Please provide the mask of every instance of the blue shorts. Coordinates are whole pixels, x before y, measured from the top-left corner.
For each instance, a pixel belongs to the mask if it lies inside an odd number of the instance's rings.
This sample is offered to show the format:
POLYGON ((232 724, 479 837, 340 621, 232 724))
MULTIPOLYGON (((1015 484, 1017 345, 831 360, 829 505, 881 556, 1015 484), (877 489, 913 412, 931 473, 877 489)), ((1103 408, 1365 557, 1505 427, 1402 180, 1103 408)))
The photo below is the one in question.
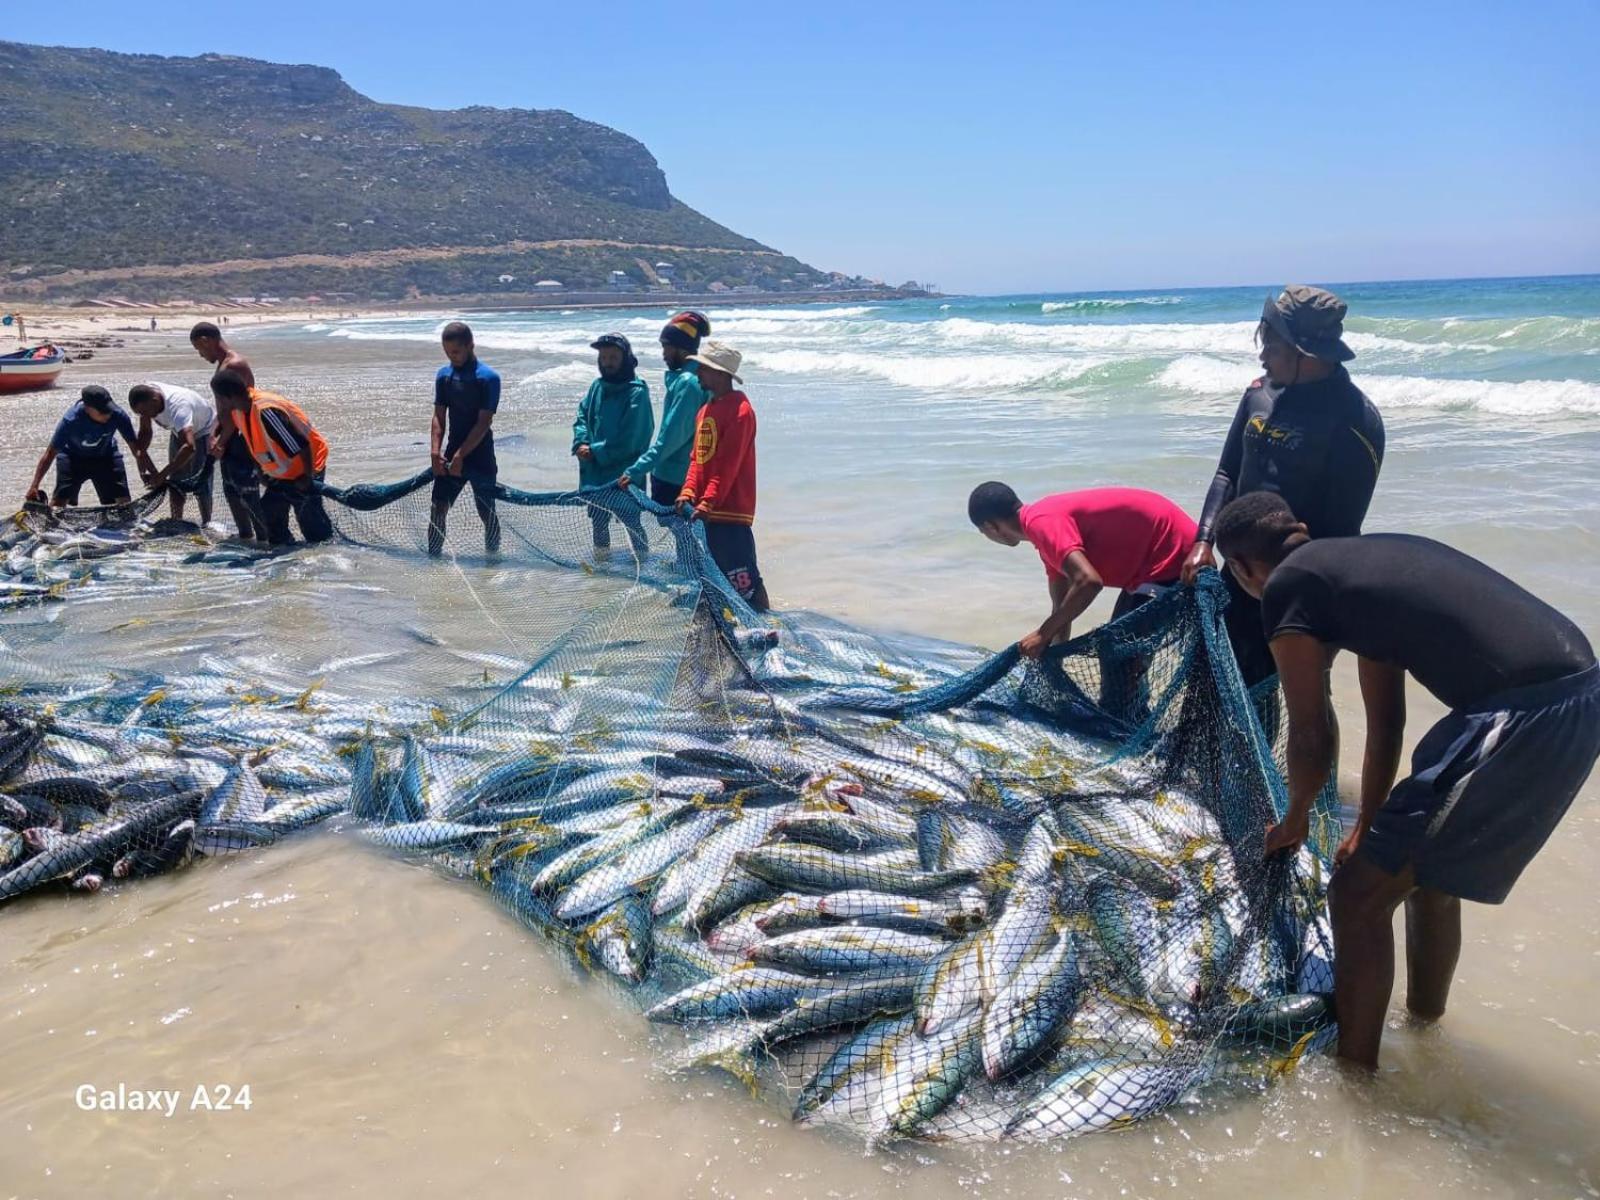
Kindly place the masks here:
MULTIPOLYGON (((170 485, 177 491, 185 494, 203 496, 209 500, 214 493, 215 460, 211 454, 212 435, 208 433, 195 439, 195 455, 183 472, 169 478, 170 485)), ((175 433, 169 436, 168 457, 169 463, 176 458, 184 444, 182 439, 175 433)))
POLYGON ((1358 852, 1389 874, 1413 866, 1418 885, 1480 903, 1500 903, 1567 811, 1600 756, 1600 665, 1554 681, 1505 691, 1467 709, 1450 712, 1425 735, 1414 751, 1411 776, 1400 782, 1376 814, 1358 852))

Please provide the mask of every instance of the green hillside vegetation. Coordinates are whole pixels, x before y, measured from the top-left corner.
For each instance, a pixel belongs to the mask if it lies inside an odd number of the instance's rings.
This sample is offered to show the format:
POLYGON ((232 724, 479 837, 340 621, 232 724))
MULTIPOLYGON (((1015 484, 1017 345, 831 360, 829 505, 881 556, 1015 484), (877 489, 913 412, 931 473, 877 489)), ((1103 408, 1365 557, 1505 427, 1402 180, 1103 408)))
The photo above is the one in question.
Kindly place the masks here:
POLYGON ((825 276, 718 224, 673 198, 655 160, 641 142, 558 110, 431 110, 377 103, 351 89, 331 69, 217 56, 173 58, 0 42, 0 162, 0 200, 6 219, 0 266, 13 292, 108 292, 153 298, 163 294, 341 291, 377 296, 486 290, 500 274, 558 278, 570 288, 599 288, 614 269, 645 283, 652 253, 607 247, 564 247, 406 263, 362 264, 363 254, 404 249, 498 247, 506 243, 593 239, 672 249, 681 282, 739 284, 786 277, 803 287, 825 276), (349 269, 304 266, 219 272, 199 285, 192 276, 165 279, 160 267, 310 253, 350 256, 349 269), (126 270, 125 281, 96 279, 92 287, 49 278, 66 270, 126 270))

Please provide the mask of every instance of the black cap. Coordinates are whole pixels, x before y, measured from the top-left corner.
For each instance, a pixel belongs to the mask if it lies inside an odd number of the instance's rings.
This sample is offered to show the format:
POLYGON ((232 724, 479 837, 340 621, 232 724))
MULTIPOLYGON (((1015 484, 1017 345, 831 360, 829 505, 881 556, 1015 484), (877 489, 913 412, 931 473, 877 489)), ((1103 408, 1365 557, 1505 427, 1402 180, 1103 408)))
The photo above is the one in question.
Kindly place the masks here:
POLYGON ((631 345, 626 337, 618 333, 613 332, 601 335, 591 344, 591 348, 598 350, 606 346, 614 346, 620 348, 625 356, 632 356, 631 345))
POLYGON ((83 404, 98 411, 107 412, 113 408, 114 404, 112 395, 106 388, 96 385, 90 385, 82 389, 80 399, 83 404))

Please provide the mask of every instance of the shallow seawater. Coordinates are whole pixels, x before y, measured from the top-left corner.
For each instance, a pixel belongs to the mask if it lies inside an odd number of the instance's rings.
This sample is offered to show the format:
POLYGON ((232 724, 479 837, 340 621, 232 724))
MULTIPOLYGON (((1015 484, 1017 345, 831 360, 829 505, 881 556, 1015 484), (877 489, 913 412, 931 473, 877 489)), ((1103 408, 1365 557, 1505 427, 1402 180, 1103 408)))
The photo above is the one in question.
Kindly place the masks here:
MULTIPOLYGON (((673 1077, 655 1066, 659 1032, 607 986, 579 975, 479 890, 369 847, 349 831, 322 830, 256 853, 88 897, 48 895, 0 908, 0 1194, 438 1194, 917 1196, 1582 1196, 1600 1193, 1599 916, 1591 890, 1600 816, 1593 782, 1504 907, 1470 907, 1453 1010, 1438 1028, 1411 1028, 1396 1007, 1380 1075, 1357 1079, 1319 1058, 1262 1092, 1219 1094, 1127 1130, 1049 1146, 909 1146, 869 1153, 844 1136, 792 1127, 781 1111, 720 1074, 673 1077), (178 1089, 177 1113, 82 1111, 76 1088, 178 1089), (250 1110, 190 1109, 196 1086, 249 1084, 250 1110)), ((1150 486, 1197 506, 1239 388, 1250 379, 1250 294, 1187 293, 1168 303, 1091 306, 1071 296, 881 308, 712 311, 713 324, 750 353, 749 390, 761 419, 760 551, 775 599, 866 624, 1001 646, 1044 615, 1037 560, 984 543, 964 522, 965 492, 984 478, 1005 478, 1025 493, 1114 481, 1150 486)), ((1389 453, 1368 528, 1428 532, 1484 557, 1568 612, 1592 635, 1600 630, 1600 314, 1589 284, 1352 290, 1357 372, 1388 420, 1389 453)), ((436 321, 412 320, 235 332, 265 384, 301 402, 334 442, 333 480, 392 479, 424 464, 436 321)), ((505 375, 500 458, 506 481, 537 489, 570 486, 567 425, 588 374, 586 341, 614 326, 649 348, 661 312, 484 317, 481 353, 505 375)), ((343 574, 329 550, 323 572, 267 585, 304 592, 303 613, 327 632, 292 654, 244 608, 213 611, 204 592, 109 602, 93 623, 148 666, 173 653, 121 625, 151 603, 193 612, 193 642, 245 639, 237 651, 310 669, 343 653, 405 647, 389 621, 361 611, 361 573, 343 574)), ((515 602, 514 579, 485 595, 485 573, 444 564, 413 579, 430 628, 480 633, 496 605, 515 602)), ((175 335, 72 368, 67 383, 203 382, 206 370, 175 335)), ((0 402, 0 487, 18 495, 67 391, 0 402)), ((1351 669, 1336 672, 1347 789, 1358 771, 1362 722, 1351 669)), ((1439 710, 1415 696, 1412 739, 1439 710)), ((388 682, 424 688, 400 660, 388 682)))

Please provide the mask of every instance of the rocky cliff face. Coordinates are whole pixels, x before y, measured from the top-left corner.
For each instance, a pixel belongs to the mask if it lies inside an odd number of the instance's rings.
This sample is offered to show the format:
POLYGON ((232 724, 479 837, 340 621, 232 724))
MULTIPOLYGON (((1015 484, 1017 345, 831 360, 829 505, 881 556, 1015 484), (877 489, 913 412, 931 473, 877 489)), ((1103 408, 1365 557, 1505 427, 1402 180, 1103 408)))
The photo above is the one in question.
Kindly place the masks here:
POLYGON ((673 199, 658 163, 640 142, 614 130, 556 110, 430 110, 377 103, 353 90, 333 70, 213 55, 173 58, 0 42, 0 213, 0 272, 35 279, 69 268, 131 267, 311 253, 349 254, 406 247, 483 246, 518 241, 591 239, 749 251, 765 250, 673 199))

